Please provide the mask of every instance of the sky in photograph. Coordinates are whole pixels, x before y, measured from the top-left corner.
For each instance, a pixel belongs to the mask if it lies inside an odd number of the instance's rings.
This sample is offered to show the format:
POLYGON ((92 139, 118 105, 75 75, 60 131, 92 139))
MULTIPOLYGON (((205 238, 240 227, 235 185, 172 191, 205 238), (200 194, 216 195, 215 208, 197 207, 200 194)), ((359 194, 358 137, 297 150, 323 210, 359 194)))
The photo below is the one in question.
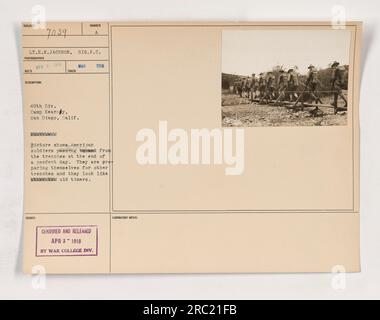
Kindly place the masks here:
POLYGON ((330 30, 224 30, 222 44, 222 72, 243 75, 257 74, 271 70, 275 65, 280 65, 287 69, 291 67, 298 66, 300 73, 307 73, 307 68, 311 63, 318 68, 325 68, 335 60, 340 62, 340 65, 349 64, 350 30, 330 30))

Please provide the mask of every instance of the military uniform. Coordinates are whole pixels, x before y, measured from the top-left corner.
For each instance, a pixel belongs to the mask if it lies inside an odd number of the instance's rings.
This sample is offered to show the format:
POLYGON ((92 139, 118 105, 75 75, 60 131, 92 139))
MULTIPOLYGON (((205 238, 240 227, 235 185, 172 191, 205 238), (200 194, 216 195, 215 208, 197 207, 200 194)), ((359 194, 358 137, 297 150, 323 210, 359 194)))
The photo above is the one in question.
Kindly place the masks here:
POLYGON ((257 85, 256 81, 257 82, 255 75, 256 74, 252 74, 252 76, 250 84, 250 99, 252 103, 253 101, 254 100, 256 96, 257 85))
POLYGON ((298 76, 296 72, 292 69, 289 69, 288 72, 288 76, 287 83, 288 81, 288 86, 287 90, 289 94, 289 97, 290 101, 293 101, 297 99, 298 98, 299 82, 298 76))
POLYGON ((266 80, 266 87, 265 94, 266 102, 268 103, 274 98, 275 86, 275 76, 271 73, 269 73, 266 80))
POLYGON ((309 70, 307 78, 307 82, 306 83, 308 86, 311 92, 314 92, 316 89, 318 81, 317 76, 317 69, 313 66, 309 66, 309 70))
POLYGON ((251 80, 248 76, 246 79, 245 88, 245 94, 246 98, 250 99, 251 84, 251 80))
POLYGON ((237 90, 240 97, 242 97, 242 94, 243 90, 242 92, 243 84, 243 79, 239 79, 237 83, 237 90))
POLYGON ((317 69, 312 65, 311 64, 308 68, 309 70, 306 83, 307 88, 310 95, 315 101, 316 103, 320 102, 321 104, 321 101, 316 92, 318 81, 317 73, 318 73, 317 69))
POLYGON ((242 97, 246 97, 247 89, 247 80, 245 77, 242 81, 242 97))
POLYGON ((259 95, 262 100, 265 94, 266 84, 266 80, 263 73, 260 73, 258 81, 259 95))
POLYGON ((283 100, 283 99, 286 95, 285 91, 287 90, 287 79, 286 75, 285 75, 283 70, 281 70, 278 78, 277 85, 278 96, 277 100, 283 100))
POLYGON ((270 73, 267 80, 267 87, 270 99, 271 98, 273 98, 275 89, 275 76, 271 73, 270 73))
POLYGON ((239 80, 235 80, 233 84, 234 86, 234 92, 235 94, 239 94, 238 85, 239 87, 239 80))
POLYGON ((334 105, 334 111, 335 115, 337 113, 338 103, 338 97, 340 97, 344 100, 345 104, 345 107, 347 107, 347 101, 343 94, 342 95, 343 77, 342 71, 339 68, 339 63, 335 61, 332 65, 331 84, 331 91, 333 92, 334 96, 333 107, 334 105))

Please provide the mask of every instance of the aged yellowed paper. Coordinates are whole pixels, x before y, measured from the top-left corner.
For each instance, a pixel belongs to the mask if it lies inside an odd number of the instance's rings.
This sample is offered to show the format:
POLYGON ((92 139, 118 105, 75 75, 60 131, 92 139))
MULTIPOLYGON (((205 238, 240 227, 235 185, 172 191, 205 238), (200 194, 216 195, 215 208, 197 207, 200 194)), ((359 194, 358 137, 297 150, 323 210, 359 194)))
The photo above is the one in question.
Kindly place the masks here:
POLYGON ((88 22, 52 22, 42 26, 24 23, 22 31, 25 145, 24 248, 24 272, 31 273, 40 269, 48 273, 214 273, 251 272, 329 272, 338 266, 349 272, 360 272, 359 209, 359 97, 361 22, 350 22, 337 28, 326 22, 158 23, 88 22))

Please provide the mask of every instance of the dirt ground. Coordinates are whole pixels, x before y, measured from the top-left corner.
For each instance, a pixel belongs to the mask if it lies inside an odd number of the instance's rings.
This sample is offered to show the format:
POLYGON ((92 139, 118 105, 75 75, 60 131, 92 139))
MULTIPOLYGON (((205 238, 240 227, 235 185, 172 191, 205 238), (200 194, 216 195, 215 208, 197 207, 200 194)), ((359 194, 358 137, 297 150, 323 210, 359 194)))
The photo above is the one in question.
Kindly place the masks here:
MULTIPOLYGON (((335 116, 332 108, 320 107, 321 112, 315 116, 309 112, 314 108, 305 108, 304 111, 293 111, 284 107, 280 106, 261 105, 256 103, 251 104, 247 99, 241 98, 236 94, 222 94, 222 126, 227 127, 252 127, 275 126, 322 126, 343 125, 347 125, 347 112, 339 112, 335 116)), ((331 103, 331 98, 321 98, 324 103, 331 103)))

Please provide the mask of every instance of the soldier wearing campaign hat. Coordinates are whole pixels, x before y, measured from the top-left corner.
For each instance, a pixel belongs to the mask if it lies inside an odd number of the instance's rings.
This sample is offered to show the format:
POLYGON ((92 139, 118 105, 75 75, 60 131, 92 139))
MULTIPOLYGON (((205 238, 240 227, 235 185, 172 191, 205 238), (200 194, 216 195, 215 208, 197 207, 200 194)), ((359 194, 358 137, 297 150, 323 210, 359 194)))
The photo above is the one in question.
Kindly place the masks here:
MULTIPOLYGON (((319 103, 318 102, 322 103, 321 99, 318 96, 316 92, 318 81, 318 76, 317 78, 318 71, 315 67, 314 65, 310 64, 308 68, 309 70, 307 77, 306 84, 307 89, 308 87, 308 91, 313 100, 315 100, 315 103, 319 103)), ((317 106, 316 111, 318 108, 317 106)))
POLYGON ((338 98, 341 97, 345 104, 346 109, 347 107, 347 101, 343 94, 342 93, 343 80, 343 76, 342 72, 339 67, 340 63, 336 61, 334 61, 331 66, 332 70, 331 77, 330 83, 331 81, 331 91, 333 92, 334 98, 333 102, 334 110, 334 114, 336 114, 338 109, 338 98))
POLYGON ((307 77, 306 86, 307 84, 313 93, 316 89, 316 86, 318 82, 317 75, 318 72, 316 68, 311 64, 308 68, 309 69, 307 77))

